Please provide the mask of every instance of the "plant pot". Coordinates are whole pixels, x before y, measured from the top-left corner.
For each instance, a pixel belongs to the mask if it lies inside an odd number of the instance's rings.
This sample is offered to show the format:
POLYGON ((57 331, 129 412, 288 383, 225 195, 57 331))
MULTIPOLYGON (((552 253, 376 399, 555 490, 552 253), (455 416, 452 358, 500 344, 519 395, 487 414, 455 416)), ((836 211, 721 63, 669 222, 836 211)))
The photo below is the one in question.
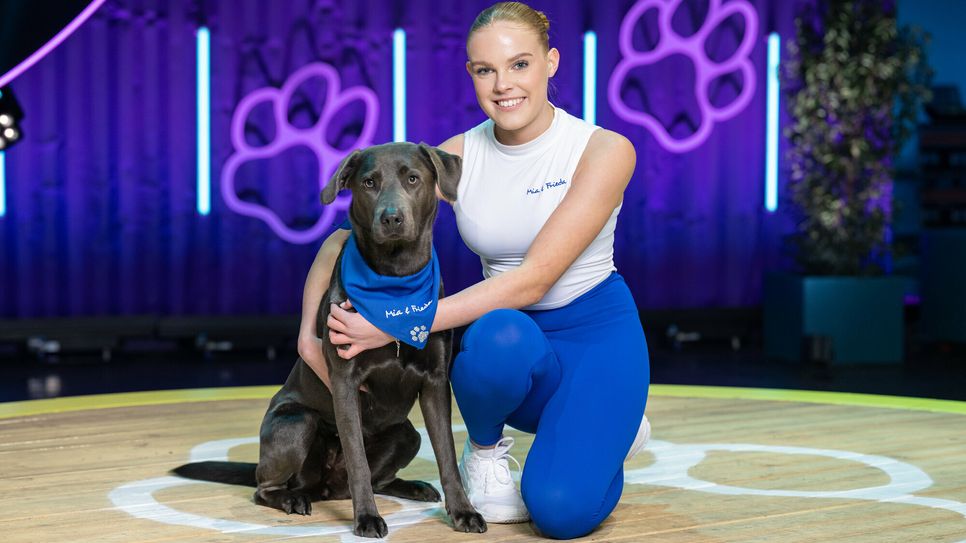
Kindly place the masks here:
POLYGON ((921 271, 921 306, 919 331, 921 338, 927 341, 943 341, 966 342, 966 228, 937 228, 925 229, 922 234, 920 267, 921 271))
POLYGON ((904 356, 903 298, 906 284, 905 278, 891 277, 806 276, 786 274, 770 274, 766 277, 764 297, 765 356, 794 361, 819 360, 835 364, 868 363, 902 363, 904 356))

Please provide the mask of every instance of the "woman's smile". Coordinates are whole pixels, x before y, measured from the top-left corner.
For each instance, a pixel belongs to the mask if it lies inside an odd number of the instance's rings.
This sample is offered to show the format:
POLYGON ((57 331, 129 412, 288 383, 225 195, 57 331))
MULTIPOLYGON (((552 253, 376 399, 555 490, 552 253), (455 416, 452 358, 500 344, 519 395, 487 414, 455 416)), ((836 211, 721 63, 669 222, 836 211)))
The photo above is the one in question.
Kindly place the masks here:
POLYGON ((522 107, 526 99, 525 97, 518 97, 520 98, 501 99, 495 101, 499 111, 506 112, 516 111, 522 107))

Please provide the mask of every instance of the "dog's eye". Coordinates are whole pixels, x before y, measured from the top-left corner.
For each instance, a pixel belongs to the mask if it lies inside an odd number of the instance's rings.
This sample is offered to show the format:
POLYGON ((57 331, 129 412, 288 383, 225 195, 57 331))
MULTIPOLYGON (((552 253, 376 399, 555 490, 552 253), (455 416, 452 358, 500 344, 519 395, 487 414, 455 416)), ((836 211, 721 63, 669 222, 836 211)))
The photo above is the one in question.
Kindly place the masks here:
POLYGON ((375 184, 374 180, 371 178, 367 178, 363 180, 363 185, 367 188, 373 188, 375 184))
POLYGON ((409 183, 411 184, 415 184, 419 179, 418 177, 414 175, 410 175, 408 178, 409 183))

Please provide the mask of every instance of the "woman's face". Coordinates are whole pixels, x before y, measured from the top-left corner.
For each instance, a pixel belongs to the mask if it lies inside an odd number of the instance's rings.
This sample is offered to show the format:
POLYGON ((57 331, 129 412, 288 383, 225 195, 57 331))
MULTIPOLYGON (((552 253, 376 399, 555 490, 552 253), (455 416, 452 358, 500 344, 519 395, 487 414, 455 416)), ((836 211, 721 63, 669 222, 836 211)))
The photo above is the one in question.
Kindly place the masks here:
POLYGON ((466 66, 473 81, 477 99, 482 109, 494 122, 500 132, 501 140, 509 139, 503 143, 514 144, 524 143, 536 137, 548 128, 553 116, 547 97, 548 79, 556 72, 559 56, 557 50, 544 51, 536 33, 525 26, 501 21, 479 29, 470 36, 467 44, 468 60, 466 66))

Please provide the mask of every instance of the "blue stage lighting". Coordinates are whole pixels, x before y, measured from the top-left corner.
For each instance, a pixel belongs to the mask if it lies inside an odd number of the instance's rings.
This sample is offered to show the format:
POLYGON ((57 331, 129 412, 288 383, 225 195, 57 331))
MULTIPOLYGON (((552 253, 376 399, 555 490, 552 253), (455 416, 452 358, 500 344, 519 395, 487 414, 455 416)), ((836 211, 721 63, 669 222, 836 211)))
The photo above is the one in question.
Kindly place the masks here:
POLYGON ((406 141, 406 32, 400 28, 394 31, 393 36, 393 141, 398 142, 406 141))
POLYGON ((774 32, 769 35, 768 42, 767 87, 766 149, 766 172, 765 205, 768 212, 776 212, 778 205, 778 157, 779 135, 779 72, 780 50, 780 36, 774 32))
POLYGON ((211 92, 210 69, 210 31, 205 27, 200 27, 197 31, 197 159, 197 210, 200 215, 209 215, 211 207, 211 123, 210 100, 211 92))
POLYGON ((583 119, 588 122, 594 124, 596 119, 596 82, 597 60, 597 37, 595 32, 591 31, 587 31, 584 35, 584 64, 583 87, 583 119))

